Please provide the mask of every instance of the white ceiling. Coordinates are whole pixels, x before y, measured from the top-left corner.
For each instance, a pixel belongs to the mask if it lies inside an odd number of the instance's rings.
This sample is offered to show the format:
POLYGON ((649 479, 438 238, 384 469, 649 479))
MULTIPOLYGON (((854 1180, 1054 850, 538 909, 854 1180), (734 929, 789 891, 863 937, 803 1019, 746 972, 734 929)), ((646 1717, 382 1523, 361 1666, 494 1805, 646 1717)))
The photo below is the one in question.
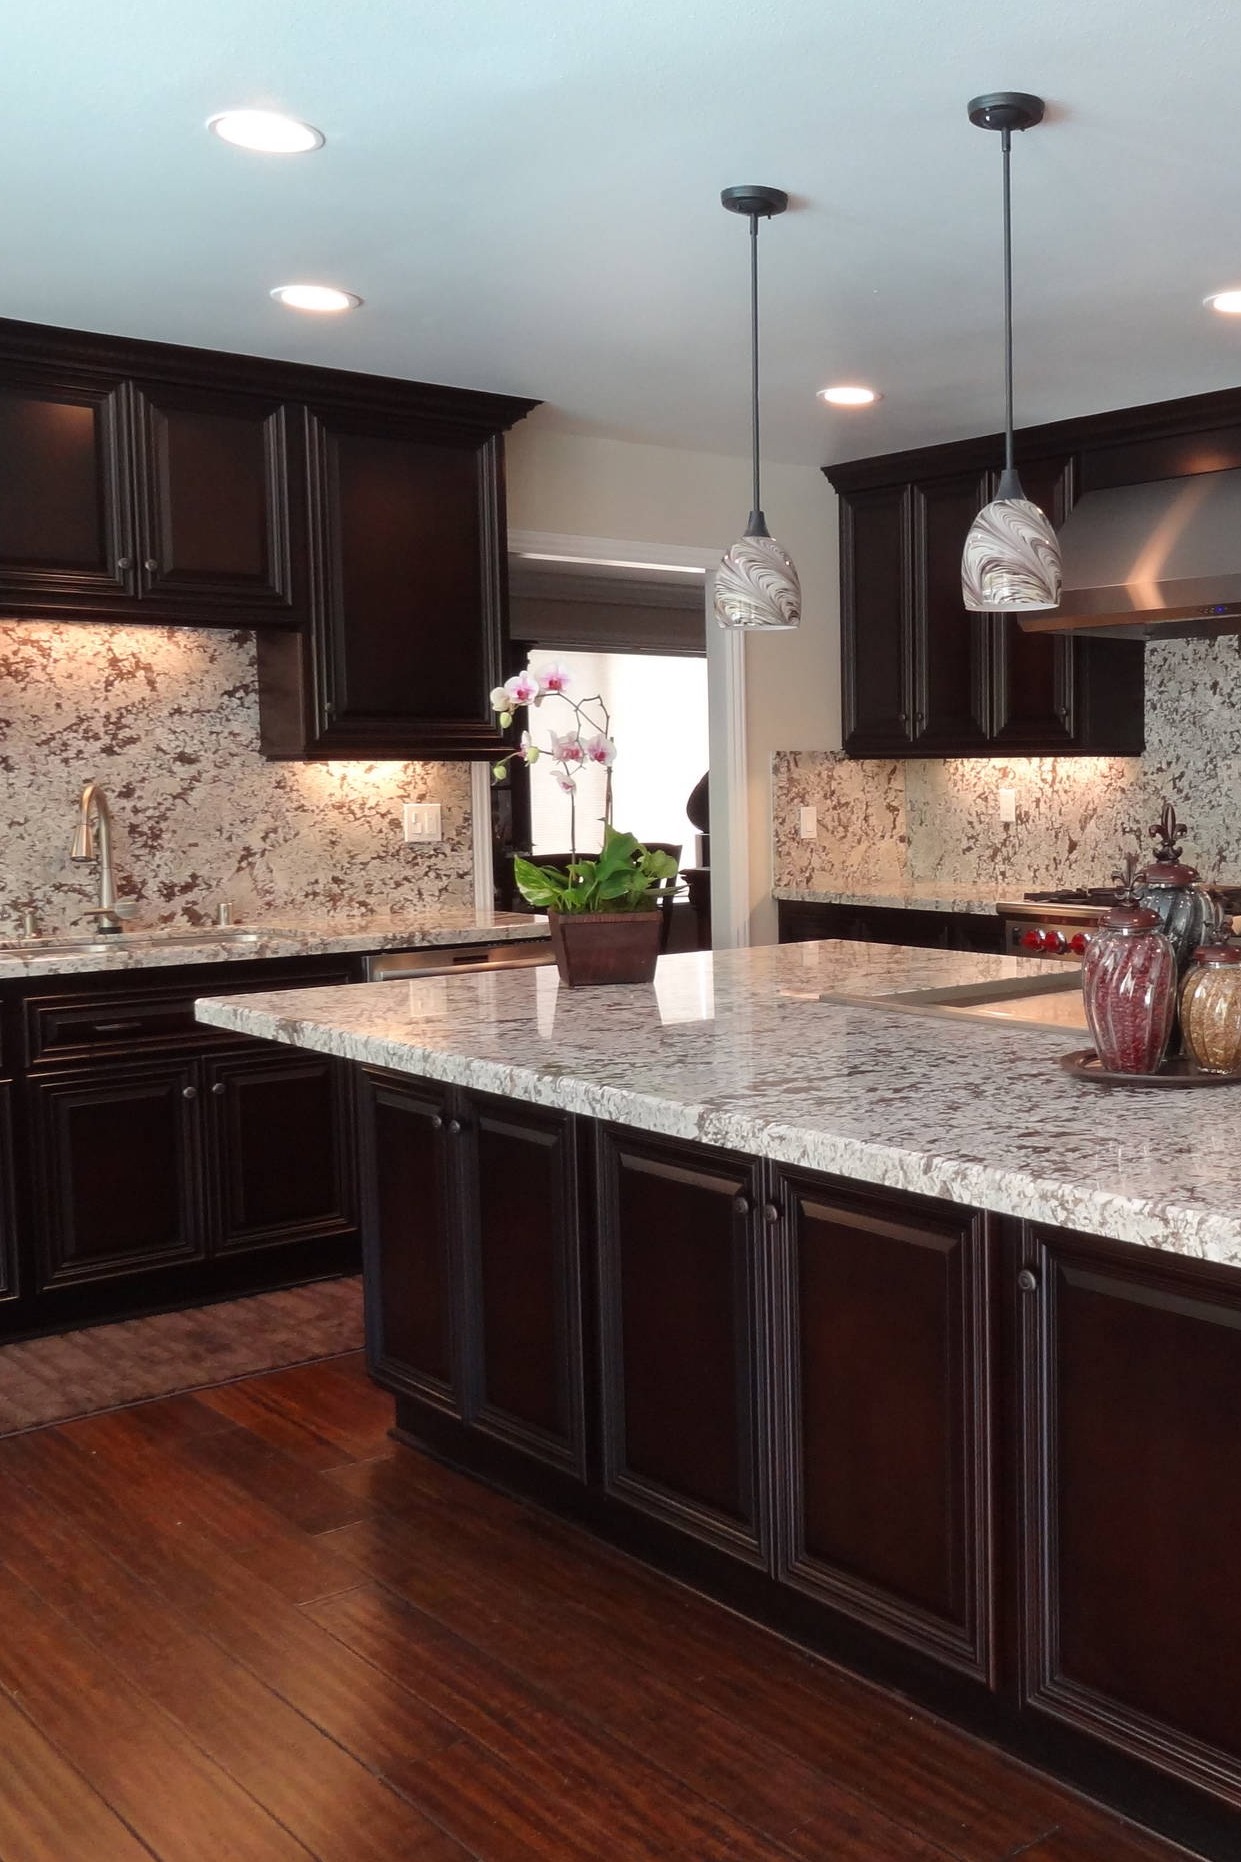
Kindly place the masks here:
POLYGON ((809 464, 994 429, 1000 419, 999 139, 969 125, 964 105, 979 90, 1021 87, 1049 98, 1049 121, 1014 145, 1018 424, 1237 384, 1241 376, 1241 324, 1201 310, 1204 292, 1241 279, 1241 6, 1230 0, 793 0, 122 0, 47 0, 5 10, 0 127, 0 314, 539 396, 552 419, 587 432, 735 454, 747 450, 747 224, 719 208, 720 187, 753 180, 787 188, 797 209, 763 228, 764 455, 809 464), (257 102, 289 109, 326 132, 325 150, 297 158, 261 158, 222 145, 201 126, 215 110, 257 102), (304 279, 342 284, 365 297, 365 307, 339 321, 298 316, 270 302, 269 286, 304 279), (880 385, 886 401, 864 415, 825 411, 814 389, 842 377, 880 385))

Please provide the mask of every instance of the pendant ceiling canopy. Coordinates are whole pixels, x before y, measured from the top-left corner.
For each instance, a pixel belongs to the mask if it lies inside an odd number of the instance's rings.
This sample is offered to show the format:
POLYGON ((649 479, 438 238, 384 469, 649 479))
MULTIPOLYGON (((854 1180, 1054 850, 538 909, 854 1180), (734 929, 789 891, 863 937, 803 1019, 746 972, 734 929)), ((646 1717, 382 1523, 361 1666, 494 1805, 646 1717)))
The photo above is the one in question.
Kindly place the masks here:
POLYGON ((1026 93, 1004 92, 975 97, 967 108, 974 125, 1000 132, 1002 153, 1005 370, 1005 460, 994 498, 977 515, 967 537, 962 558, 962 591, 965 608, 975 612, 1033 612, 1054 609, 1060 601, 1061 559, 1059 542, 1047 515, 1025 495, 1014 465, 1011 200, 1010 167, 1012 131, 1030 129, 1044 118, 1044 100, 1026 93))
POLYGON ((759 428, 758 221, 784 213, 789 201, 785 191, 757 184, 724 189, 720 199, 727 210, 750 218, 751 311, 752 506, 746 532, 726 553, 715 576, 714 613, 724 628, 773 631, 797 628, 801 617, 801 593, 796 569, 786 552, 769 533, 761 506, 759 428))

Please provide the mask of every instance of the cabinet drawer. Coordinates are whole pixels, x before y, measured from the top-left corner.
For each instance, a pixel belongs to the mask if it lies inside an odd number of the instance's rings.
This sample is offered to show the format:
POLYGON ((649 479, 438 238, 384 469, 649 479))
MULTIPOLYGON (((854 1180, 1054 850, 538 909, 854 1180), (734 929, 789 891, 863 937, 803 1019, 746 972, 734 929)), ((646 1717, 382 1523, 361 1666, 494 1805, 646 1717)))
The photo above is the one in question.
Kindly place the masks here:
POLYGON ((45 996, 28 1000, 25 1005, 27 1064, 60 1063, 85 1056, 199 1044, 207 1033, 194 1019, 195 994, 183 988, 136 997, 131 993, 45 996))
POLYGON ((305 967, 270 963, 245 964, 245 975, 231 974, 222 981, 218 971, 205 966, 199 971, 177 973, 174 982, 127 978, 101 987, 48 989, 26 995, 23 1005, 24 1041, 27 1067, 36 1068, 90 1058, 235 1046, 249 1039, 197 1022, 193 1005, 198 998, 304 986, 324 986, 355 981, 355 970, 345 959, 307 975, 305 967))

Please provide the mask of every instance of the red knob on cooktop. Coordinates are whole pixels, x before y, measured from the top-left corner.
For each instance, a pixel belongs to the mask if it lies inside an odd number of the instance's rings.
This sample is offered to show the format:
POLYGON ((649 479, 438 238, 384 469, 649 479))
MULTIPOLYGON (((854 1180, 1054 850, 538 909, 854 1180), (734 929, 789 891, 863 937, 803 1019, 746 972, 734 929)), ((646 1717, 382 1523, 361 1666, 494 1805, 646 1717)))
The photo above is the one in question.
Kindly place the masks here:
POLYGON ((1064 935, 1058 930, 1050 929, 1043 932, 1041 948, 1048 953, 1057 954, 1063 953, 1066 948, 1066 941, 1064 935))
POLYGON ((1080 932, 1073 935, 1069 942, 1069 950, 1076 955, 1083 955, 1087 948, 1089 943, 1088 935, 1080 932))
POLYGON ((1038 950, 1042 948, 1043 933, 1036 929, 1030 929, 1023 933, 1020 940, 1022 947, 1033 950, 1038 950))

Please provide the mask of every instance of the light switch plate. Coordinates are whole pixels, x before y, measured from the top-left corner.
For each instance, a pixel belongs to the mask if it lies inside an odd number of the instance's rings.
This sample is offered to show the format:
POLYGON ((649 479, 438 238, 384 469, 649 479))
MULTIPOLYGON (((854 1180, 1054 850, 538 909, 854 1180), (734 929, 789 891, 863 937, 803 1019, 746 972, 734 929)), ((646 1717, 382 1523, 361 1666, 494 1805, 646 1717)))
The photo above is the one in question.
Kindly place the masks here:
POLYGON ((442 807, 440 803, 426 802, 422 803, 407 803, 403 805, 403 829, 405 843, 422 843, 437 842, 442 839, 442 807))
POLYGON ((1009 786, 1002 786, 998 789, 999 807, 999 817, 1001 824, 1010 825, 1016 823, 1017 809, 1016 789, 1009 786))
POLYGON ((799 810, 799 837, 806 840, 813 840, 817 838, 817 809, 812 806, 801 806, 799 810))

